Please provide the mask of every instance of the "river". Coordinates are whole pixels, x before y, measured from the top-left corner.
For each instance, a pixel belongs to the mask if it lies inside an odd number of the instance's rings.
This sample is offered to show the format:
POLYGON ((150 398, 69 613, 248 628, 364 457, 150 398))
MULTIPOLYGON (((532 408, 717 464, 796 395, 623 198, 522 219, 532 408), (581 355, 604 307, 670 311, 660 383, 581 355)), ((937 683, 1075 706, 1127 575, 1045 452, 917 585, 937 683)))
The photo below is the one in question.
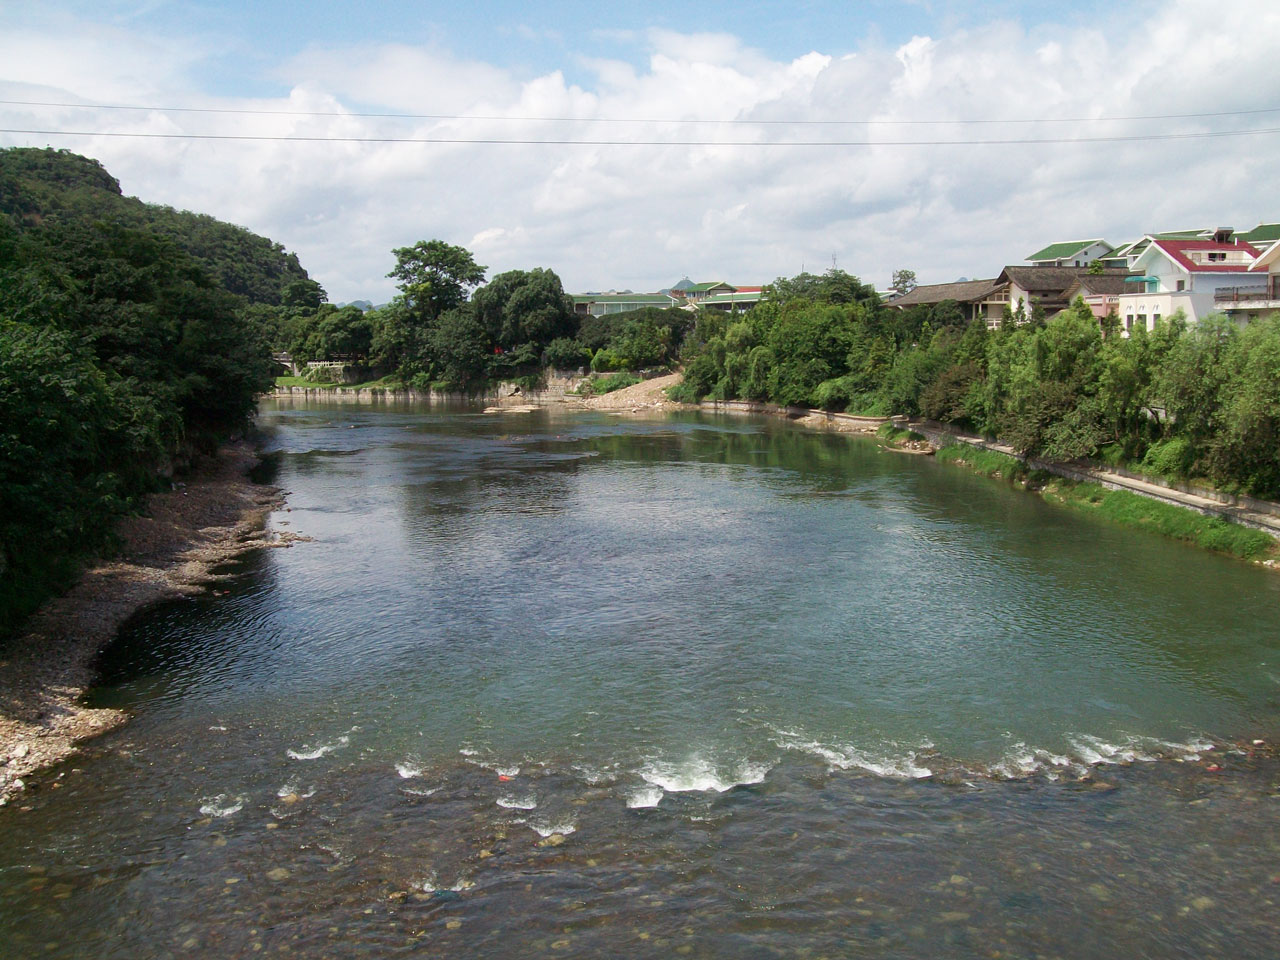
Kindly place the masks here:
POLYGON ((644 418, 552 408, 494 415, 472 408, 365 406, 264 400, 260 418, 273 479, 290 493, 271 525, 313 539, 237 561, 216 593, 141 614, 103 656, 95 703, 127 708, 135 719, 53 773, 17 808, 0 812, 0 954, 7 957, 832 957, 1274 957, 1280 892, 1280 763, 1251 744, 1280 739, 1280 577, 1256 567, 1098 521, 962 469, 880 449, 871 439, 805 431, 786 421, 686 413, 644 418))

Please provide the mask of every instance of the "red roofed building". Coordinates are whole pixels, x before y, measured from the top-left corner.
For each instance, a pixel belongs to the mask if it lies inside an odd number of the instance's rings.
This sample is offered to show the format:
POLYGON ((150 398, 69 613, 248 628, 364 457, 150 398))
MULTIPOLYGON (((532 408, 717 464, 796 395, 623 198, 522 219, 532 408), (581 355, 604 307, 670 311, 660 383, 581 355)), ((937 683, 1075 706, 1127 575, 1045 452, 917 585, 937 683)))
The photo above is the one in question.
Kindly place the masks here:
POLYGON ((1156 323, 1181 309, 1191 323, 1215 310, 1215 299, 1220 289, 1232 288, 1252 279, 1247 272, 1260 252, 1248 242, 1231 240, 1231 229, 1219 229, 1212 239, 1176 239, 1151 237, 1149 244, 1130 268, 1138 275, 1130 282, 1133 290, 1118 296, 1118 310, 1122 327, 1126 332, 1138 325, 1153 330, 1156 323))

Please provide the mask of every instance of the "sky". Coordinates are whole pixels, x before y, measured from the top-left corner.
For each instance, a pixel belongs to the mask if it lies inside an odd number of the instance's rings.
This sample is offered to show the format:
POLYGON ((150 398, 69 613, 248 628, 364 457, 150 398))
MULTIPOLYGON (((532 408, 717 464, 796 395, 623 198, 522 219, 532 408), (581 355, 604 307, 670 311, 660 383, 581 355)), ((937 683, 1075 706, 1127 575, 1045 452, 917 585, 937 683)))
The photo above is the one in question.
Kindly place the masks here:
POLYGON ((1280 5, 1271 1, 1133 0, 1124 3, 906 2, 579 2, 170 2, 163 0, 0 2, 0 130, 0 142, 0 146, 54 146, 96 157, 134 196, 235 221, 293 250, 334 301, 390 299, 393 249, 434 237, 467 247, 492 275, 511 269, 552 268, 570 291, 666 288, 683 277, 748 285, 836 265, 883 289, 896 269, 913 269, 922 283, 991 276, 1052 241, 1101 237, 1118 244, 1150 231, 1280 221, 1280 90, 1274 82, 1274 55, 1280 48, 1280 5))

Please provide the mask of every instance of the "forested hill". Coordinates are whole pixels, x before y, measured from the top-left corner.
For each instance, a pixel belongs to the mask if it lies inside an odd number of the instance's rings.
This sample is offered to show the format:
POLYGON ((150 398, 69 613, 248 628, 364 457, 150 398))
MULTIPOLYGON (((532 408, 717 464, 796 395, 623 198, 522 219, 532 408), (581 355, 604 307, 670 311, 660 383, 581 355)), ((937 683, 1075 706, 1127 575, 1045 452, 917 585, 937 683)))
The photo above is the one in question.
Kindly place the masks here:
POLYGON ((291 298, 316 303, 324 296, 293 257, 268 239, 214 219, 124 197, 116 180, 94 160, 52 150, 0 149, 0 636, 11 630, 25 613, 71 578, 81 560, 107 546, 113 517, 131 508, 141 495, 165 482, 174 465, 243 426, 275 376, 268 338, 254 314, 291 298))
POLYGON ((31 148, 0 149, 0 213, 8 214, 19 231, 51 220, 102 221, 147 231, 170 239, 204 269, 219 287, 251 303, 277 305, 324 299, 317 284, 311 280, 295 255, 269 239, 207 215, 144 202, 122 194, 119 182, 96 160, 62 150, 31 148))

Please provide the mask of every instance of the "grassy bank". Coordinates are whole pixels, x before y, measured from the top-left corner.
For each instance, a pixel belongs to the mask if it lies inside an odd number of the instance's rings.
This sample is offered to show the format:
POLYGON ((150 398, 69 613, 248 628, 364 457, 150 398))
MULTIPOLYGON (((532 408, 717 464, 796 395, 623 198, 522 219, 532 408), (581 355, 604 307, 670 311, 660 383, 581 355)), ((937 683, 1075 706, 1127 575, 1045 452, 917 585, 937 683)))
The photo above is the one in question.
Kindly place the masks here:
POLYGON ((935 456, 939 461, 964 465, 983 476, 1016 480, 1026 479, 1028 472, 1026 465, 1015 457, 962 443, 953 443, 945 446, 936 451, 935 456))
POLYGON ((1056 480, 1042 491, 1047 499, 1058 501, 1078 510, 1090 512, 1122 525, 1151 530, 1172 538, 1244 559, 1259 560, 1280 554, 1278 542, 1265 532, 1240 525, 1221 518, 1203 515, 1191 509, 1159 501, 1127 491, 1107 489, 1099 484, 1056 480))
POLYGON ((1219 517, 1206 516, 1191 509, 1121 490, 1110 490, 1096 483, 1078 482, 1037 473, 1029 473, 1025 464, 1011 456, 962 444, 949 444, 936 452, 939 461, 961 464, 984 476, 1023 481, 1045 479, 1036 489, 1047 499, 1128 527, 1148 530, 1207 549, 1248 560, 1263 560, 1280 556, 1280 543, 1265 532, 1240 525, 1219 517))

